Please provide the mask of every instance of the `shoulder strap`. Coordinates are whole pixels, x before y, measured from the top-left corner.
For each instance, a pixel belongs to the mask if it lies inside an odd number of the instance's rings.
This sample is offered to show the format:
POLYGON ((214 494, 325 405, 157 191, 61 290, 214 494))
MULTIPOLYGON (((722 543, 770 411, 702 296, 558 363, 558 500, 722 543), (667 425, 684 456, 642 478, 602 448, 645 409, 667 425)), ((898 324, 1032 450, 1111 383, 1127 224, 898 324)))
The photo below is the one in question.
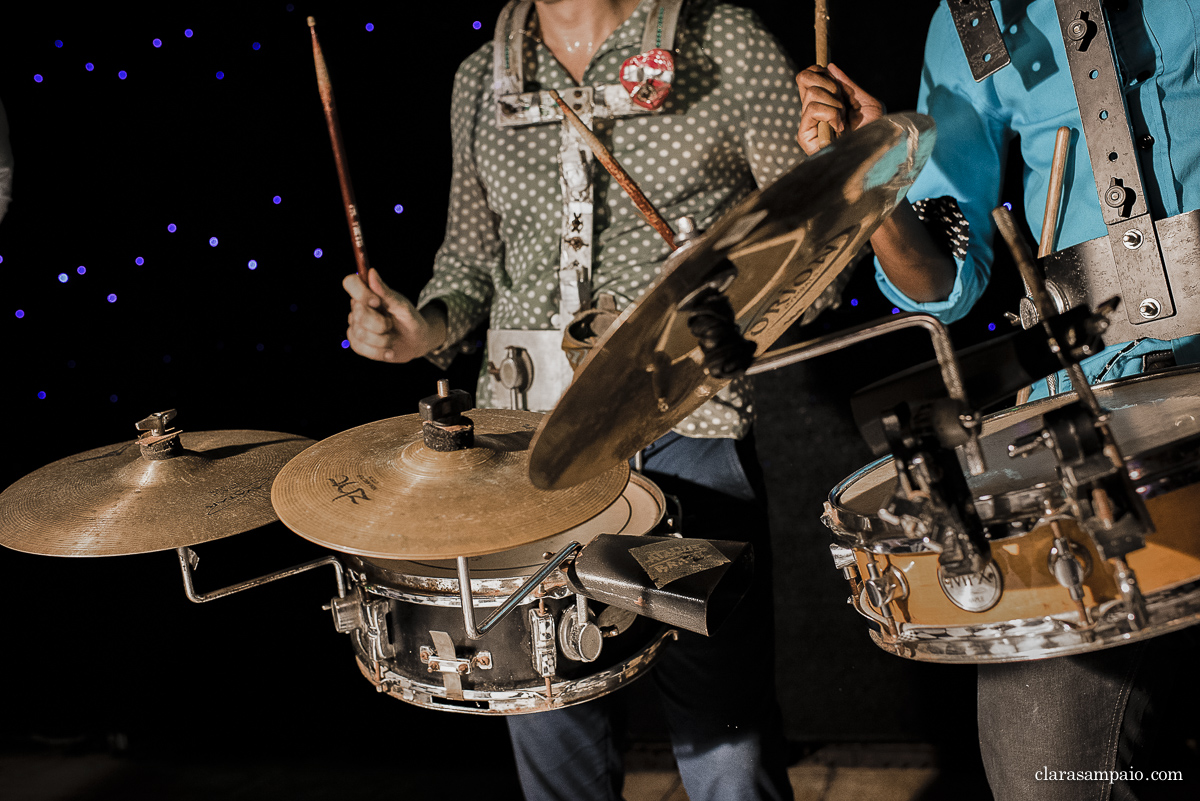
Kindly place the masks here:
POLYGON ((523 70, 524 31, 532 5, 532 0, 510 0, 501 11, 496 24, 493 43, 493 87, 496 97, 524 91, 523 70))
POLYGON ((643 53, 653 49, 673 50, 677 23, 683 0, 657 0, 648 14, 644 30, 641 48, 643 53))

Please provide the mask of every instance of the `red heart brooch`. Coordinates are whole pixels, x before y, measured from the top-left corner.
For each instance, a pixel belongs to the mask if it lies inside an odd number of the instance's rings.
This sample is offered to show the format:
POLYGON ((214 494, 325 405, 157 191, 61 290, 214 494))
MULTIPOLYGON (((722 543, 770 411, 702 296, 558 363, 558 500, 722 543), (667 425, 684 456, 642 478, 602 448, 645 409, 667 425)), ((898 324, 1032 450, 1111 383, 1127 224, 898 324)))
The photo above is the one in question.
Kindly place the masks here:
POLYGON ((665 49, 656 48, 626 59, 620 70, 620 82, 636 105, 652 110, 660 108, 669 93, 674 76, 674 66, 672 54, 665 49))

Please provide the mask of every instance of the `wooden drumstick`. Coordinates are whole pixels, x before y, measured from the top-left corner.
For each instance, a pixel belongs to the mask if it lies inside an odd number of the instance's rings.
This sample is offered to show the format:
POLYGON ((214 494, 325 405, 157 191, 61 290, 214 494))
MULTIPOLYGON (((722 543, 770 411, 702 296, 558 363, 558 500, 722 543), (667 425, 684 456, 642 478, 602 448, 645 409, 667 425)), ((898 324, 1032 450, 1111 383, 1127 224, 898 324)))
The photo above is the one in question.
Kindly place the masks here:
MULTIPOLYGON (((815 0, 815 44, 817 65, 823 68, 827 67, 829 62, 828 31, 829 16, 827 6, 827 0, 815 0)), ((819 120, 817 127, 817 135, 819 147, 823 148, 831 143, 835 135, 829 123, 819 120)))
MULTIPOLYGON (((1038 259, 1044 258, 1054 251, 1054 241, 1061 204, 1064 183, 1065 167, 1071 134, 1070 128, 1063 126, 1058 129, 1052 161, 1043 223, 1038 250, 1038 259)), ((1017 406, 1027 402, 1034 388, 1030 386, 1019 391, 1016 400, 1017 406)), ((1032 290, 1026 285, 1027 294, 1032 290)))
POLYGON ((348 173, 346 157, 330 80, 325 62, 315 29, 315 19, 311 15, 307 19, 311 34, 316 75, 334 155, 347 222, 350 230, 357 268, 357 274, 365 285, 368 280, 369 266, 353 190, 348 173))
POLYGON ((562 110, 565 119, 589 147, 595 156, 631 199, 635 206, 646 220, 674 250, 676 248, 674 232, 633 180, 615 159, 603 144, 554 89, 548 92, 562 110))

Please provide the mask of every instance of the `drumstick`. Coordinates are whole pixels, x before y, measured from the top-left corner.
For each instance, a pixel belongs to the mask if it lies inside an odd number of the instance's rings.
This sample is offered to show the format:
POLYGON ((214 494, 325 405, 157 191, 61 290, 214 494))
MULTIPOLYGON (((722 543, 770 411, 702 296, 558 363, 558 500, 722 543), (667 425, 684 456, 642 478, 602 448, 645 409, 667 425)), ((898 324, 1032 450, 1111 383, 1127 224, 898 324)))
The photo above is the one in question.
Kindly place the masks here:
POLYGON ((674 232, 637 185, 595 135, 582 121, 555 90, 549 90, 550 95, 560 107, 566 120, 590 148, 595 156, 631 199, 635 206, 646 220, 674 250, 676 248, 674 232))
MULTIPOLYGON (((1058 129, 1052 161, 1044 218, 1038 251, 1038 259, 1043 258, 1053 252, 1054 237, 1061 205, 1066 161, 1071 132, 1069 127, 1063 126, 1058 129)), ((1034 388, 1030 386, 1019 391, 1016 400, 1017 406, 1027 402, 1034 388)), ((1027 285, 1027 292, 1031 291, 1027 285)))
MULTIPOLYGON (((816 0, 815 7, 815 37, 816 59, 817 65, 823 68, 827 67, 829 62, 828 31, 829 17, 827 7, 827 0, 816 0)), ((817 127, 817 135, 819 147, 823 149, 831 143, 834 137, 834 132, 828 122, 819 121, 817 127)))
POLYGON ((364 245, 363 237, 353 190, 346 165, 347 161, 329 76, 315 29, 315 19, 309 15, 307 22, 310 28, 317 80, 332 146, 348 225, 350 230, 357 268, 357 274, 365 285, 368 280, 369 265, 364 245))

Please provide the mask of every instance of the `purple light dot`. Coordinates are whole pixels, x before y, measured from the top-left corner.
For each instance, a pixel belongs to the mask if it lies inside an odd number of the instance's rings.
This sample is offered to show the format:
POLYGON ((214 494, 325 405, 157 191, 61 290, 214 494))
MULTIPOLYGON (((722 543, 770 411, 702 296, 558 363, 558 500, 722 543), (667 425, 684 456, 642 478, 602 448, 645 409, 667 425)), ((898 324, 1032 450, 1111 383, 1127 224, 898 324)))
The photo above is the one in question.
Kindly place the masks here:
POLYGON ((273 204, 278 205, 281 203, 281 196, 276 195, 272 199, 273 204))
POLYGON ((294 9, 294 5, 290 3, 289 2, 286 6, 286 10, 291 13, 294 9))
POLYGON ((893 307, 891 311, 891 314, 897 314, 900 312, 899 308, 895 307, 893 307))
POLYGON ((221 81, 224 77, 224 73, 223 71, 219 71, 216 74, 216 78, 221 81))
POLYGON ((176 225, 172 223, 167 226, 167 230, 172 233, 176 231, 177 230, 176 225))
POLYGON ((60 273, 58 276, 58 281, 61 283, 65 283, 69 280, 69 276, 65 273, 60 273))
POLYGON ((366 31, 370 32, 374 30, 374 26, 373 23, 367 23, 365 26, 366 31))
POLYGON ((185 29, 184 34, 186 38, 191 38, 193 35, 193 30, 189 28, 185 29))
POLYGON ((248 263, 248 269, 252 270, 256 270, 258 265, 256 260, 251 259, 248 263))
POLYGON ((144 263, 144 259, 141 257, 137 257, 135 260, 135 264, 141 267, 144 263))
POLYGON ((257 51, 261 48, 261 44, 259 42, 255 42, 252 44, 252 48, 257 51))
POLYGON ((472 24, 473 29, 476 30, 480 30, 482 26, 480 21, 474 21, 472 24))
POLYGON ((56 48, 62 48, 63 46, 63 41, 61 40, 55 40, 55 44, 56 48))
POLYGON ((398 214, 403 213, 404 209, 403 205, 397 203, 394 207, 394 212, 398 214))
POLYGON ((323 252, 321 248, 316 248, 313 254, 315 258, 320 258, 323 256, 323 252))
POLYGON ((17 319, 23 319, 25 315, 25 314, 24 310, 19 309, 15 311, 15 315, 17 319))
POLYGON ((110 293, 107 297, 107 301, 110 303, 115 303, 117 299, 117 295, 114 293, 110 293))
POLYGON ((256 346, 256 351, 261 352, 265 350, 265 345, 262 343, 258 343, 256 346))
POLYGON ((77 274, 82 275, 86 274, 87 270, 86 266, 81 265, 76 269, 77 274))
POLYGON ((850 300, 850 305, 855 308, 858 304, 858 299, 854 298, 850 300))
POLYGON ((1013 209, 1011 202, 1003 202, 1003 207, 1010 211, 1013 209))
POLYGON ((996 327, 997 326, 993 323, 989 323, 988 326, 988 330, 991 331, 995 331, 996 327))
POLYGON ((44 391, 39 391, 36 396, 40 399, 44 399, 47 397, 47 393, 44 391))
POLYGON ((94 70, 94 64, 90 62, 89 62, 85 64, 85 69, 90 72, 94 70))
POLYGON ((155 48, 160 48, 162 45, 162 40, 158 38, 152 39, 152 43, 155 48))
POLYGON ((210 247, 216 247, 218 244, 218 237, 211 237, 208 241, 210 247))
POLYGON ((118 402, 118 395, 114 394, 109 396, 111 397, 109 398, 110 402, 114 403, 118 402))
POLYGON ((35 82, 40 83, 43 81, 43 76, 40 74, 35 74, 34 77, 35 82))
POLYGON ((3 263, 4 260, 2 256, 0 256, 0 263, 3 263))
POLYGON ((341 348, 343 349, 347 349, 351 346, 348 340, 343 340, 341 343, 341 348))
POLYGON ((125 70, 121 70, 118 74, 119 79, 124 80, 127 78, 127 73, 125 70))

